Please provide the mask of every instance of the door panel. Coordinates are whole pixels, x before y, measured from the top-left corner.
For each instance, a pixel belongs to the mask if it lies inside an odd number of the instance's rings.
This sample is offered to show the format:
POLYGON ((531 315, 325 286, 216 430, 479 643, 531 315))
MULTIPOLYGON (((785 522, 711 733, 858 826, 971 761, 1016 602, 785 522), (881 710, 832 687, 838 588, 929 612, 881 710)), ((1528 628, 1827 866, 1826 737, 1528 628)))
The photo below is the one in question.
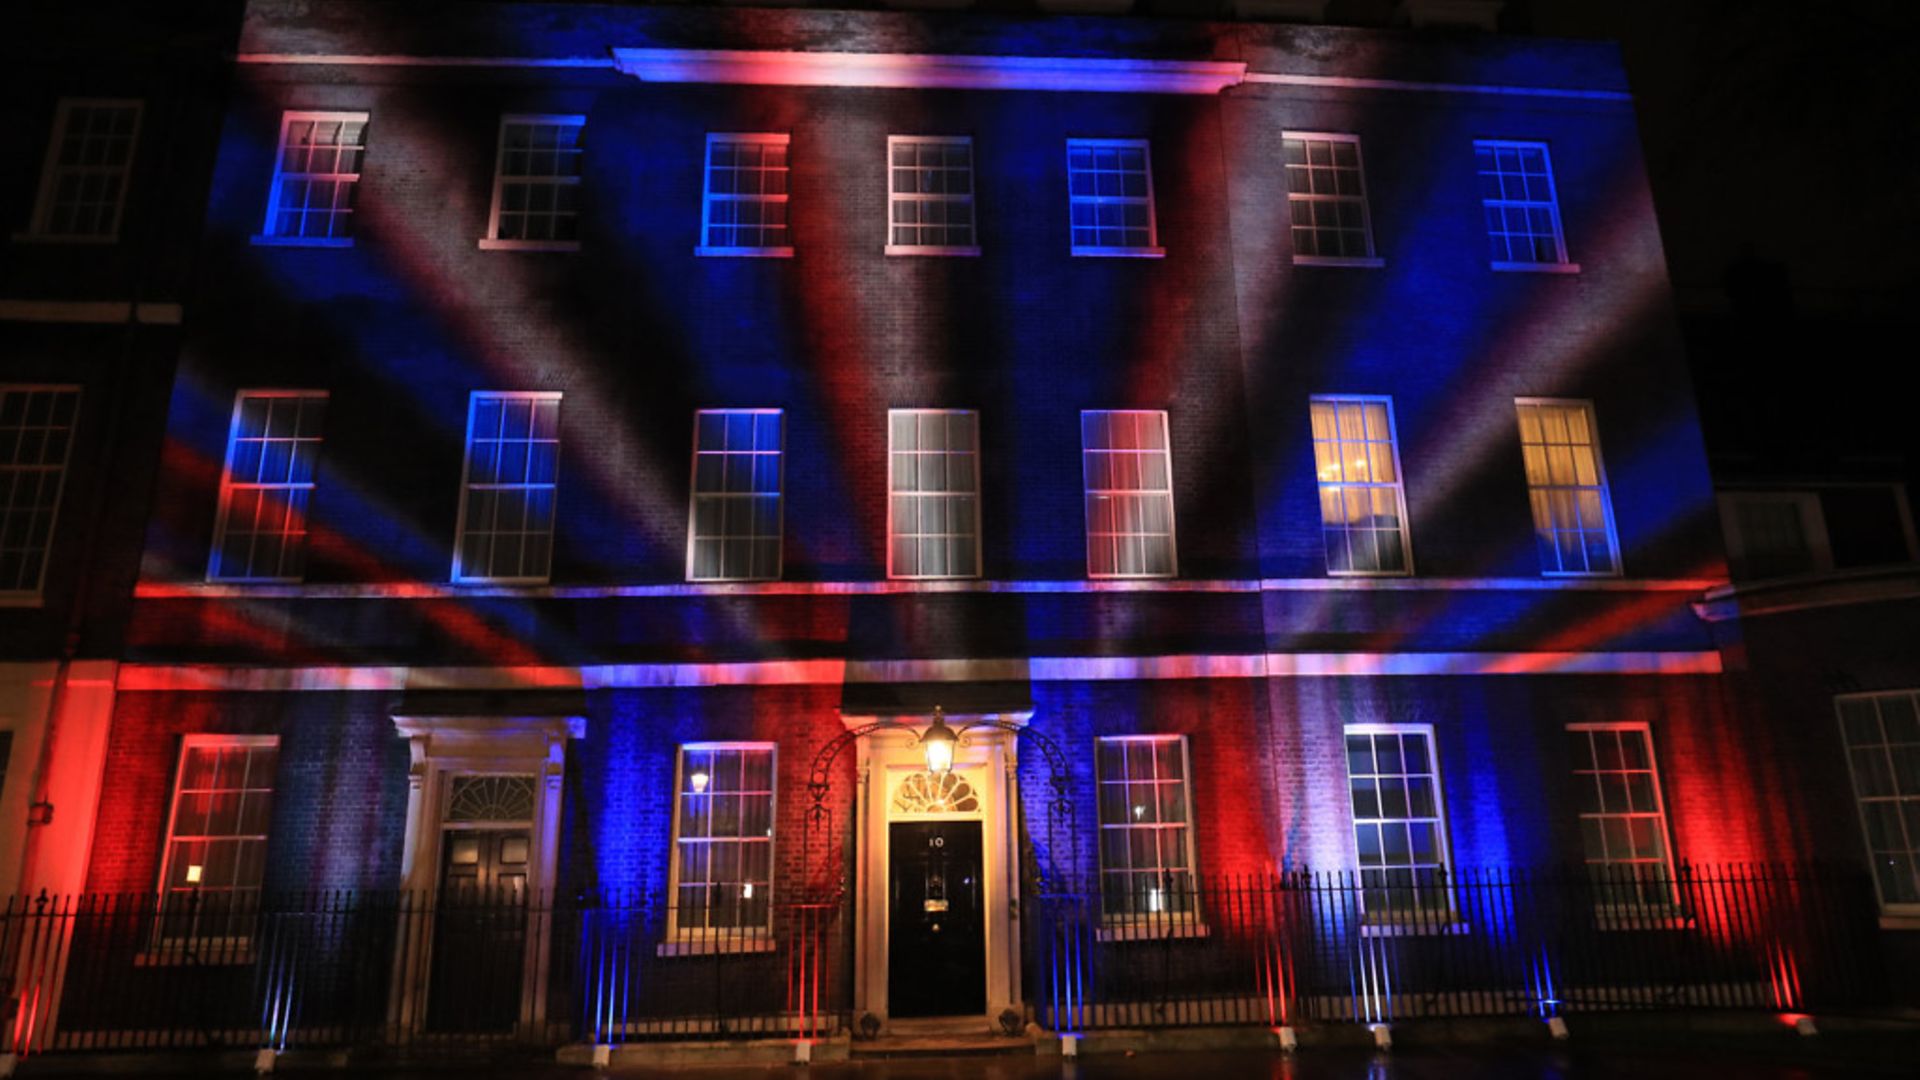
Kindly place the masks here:
POLYGON ((982 826, 977 820, 890 824, 889 1013, 901 1017, 981 1014, 985 1009, 984 885, 981 872, 982 826))
POLYGON ((522 829, 449 830, 443 833, 441 882, 435 912, 432 978, 428 999, 428 1027, 435 1032, 502 1033, 511 1031, 519 1019, 528 913, 526 906, 530 848, 530 831, 522 829))

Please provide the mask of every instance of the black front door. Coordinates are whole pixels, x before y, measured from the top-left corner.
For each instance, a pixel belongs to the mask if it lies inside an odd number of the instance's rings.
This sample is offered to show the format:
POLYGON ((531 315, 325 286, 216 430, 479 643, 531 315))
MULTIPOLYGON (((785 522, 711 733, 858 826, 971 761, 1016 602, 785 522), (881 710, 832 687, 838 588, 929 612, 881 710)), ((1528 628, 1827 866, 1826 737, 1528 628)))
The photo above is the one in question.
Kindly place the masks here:
POLYGON ((436 906, 427 1024, 435 1032, 510 1032, 519 1018, 526 939, 530 835, 526 828, 447 830, 442 836, 442 874, 436 906))
POLYGON ((890 914, 889 1013, 901 1017, 979 1014, 985 1012, 984 890, 981 874, 982 833, 977 820, 890 824, 890 914))

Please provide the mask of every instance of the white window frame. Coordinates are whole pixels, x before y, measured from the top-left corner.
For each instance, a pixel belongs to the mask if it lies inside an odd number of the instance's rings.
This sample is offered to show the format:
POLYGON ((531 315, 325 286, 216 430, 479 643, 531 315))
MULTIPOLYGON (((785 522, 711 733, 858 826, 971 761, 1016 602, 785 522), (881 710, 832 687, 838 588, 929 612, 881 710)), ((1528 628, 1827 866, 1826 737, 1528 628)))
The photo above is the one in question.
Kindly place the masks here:
MULTIPOLYGON (((286 175, 284 167, 289 129, 295 122, 324 121, 362 124, 362 141, 359 147, 363 168, 365 156, 371 148, 366 129, 370 126, 370 113, 363 111, 293 111, 282 112, 276 143, 273 169, 262 229, 251 239, 254 244, 275 246, 353 247, 358 226, 350 219, 348 234, 323 237, 294 236, 276 232, 283 182, 286 175)), ((303 173, 294 175, 328 178, 353 183, 356 200, 360 194, 359 186, 364 173, 303 173)))
MULTIPOLYGON (((156 892, 160 900, 152 937, 149 943, 149 954, 168 959, 184 948, 212 944, 230 947, 231 955, 195 956, 199 962, 247 962, 251 936, 228 935, 217 937, 173 937, 166 934, 166 900, 169 894, 181 783, 185 775, 185 765, 191 752, 202 749, 280 747, 279 735, 258 735, 191 733, 183 736, 171 783, 167 790, 168 803, 166 829, 163 835, 156 892)), ((263 844, 271 844, 271 832, 257 837, 231 836, 226 839, 256 839, 263 844)), ((276 799, 280 792, 278 772, 268 789, 276 799)), ((261 883, 257 894, 264 894, 267 864, 263 858, 261 883)))
MULTIPOLYGON (((1583 409, 1586 415, 1598 491, 1604 513, 1610 567, 1602 570, 1554 570, 1542 565, 1542 576, 1560 578, 1607 578, 1623 576, 1623 562, 1601 437, 1598 428, 1597 413, 1590 399, 1521 396, 1515 398, 1516 416, 1516 434, 1520 436, 1523 456, 1526 448, 1524 429, 1519 422, 1519 409, 1531 406, 1583 409)), ((1536 488, 1528 477, 1527 483, 1530 502, 1535 491, 1583 490, 1582 486, 1549 485, 1544 488, 1536 488)), ((1536 517, 1535 526, 1537 550, 1539 522, 1536 517)))
POLYGON ((1369 481, 1359 485, 1343 480, 1330 482, 1320 478, 1315 456, 1315 492, 1317 503, 1323 487, 1329 484, 1343 488, 1359 486, 1371 489, 1390 486, 1394 489, 1400 523, 1400 541, 1403 569, 1395 570, 1332 569, 1330 554, 1325 552, 1325 532, 1328 526, 1322 505, 1319 512, 1323 541, 1323 554, 1327 560, 1327 573, 1330 577, 1377 578, 1410 577, 1416 575, 1411 542, 1411 523, 1406 495, 1406 477, 1399 450, 1397 419, 1392 398, 1388 395, 1340 394, 1314 394, 1309 399, 1309 435, 1312 440, 1311 411, 1313 404, 1376 403, 1384 405, 1389 429, 1395 478, 1390 485, 1369 481))
MULTIPOLYGON (((702 190, 700 232, 695 254, 701 256, 792 258, 795 252, 793 244, 760 246, 712 245, 708 243, 712 207, 715 201, 777 202, 791 206, 792 154, 790 133, 747 132, 743 133, 708 133, 705 139, 701 164, 702 190), (749 196, 733 194, 716 194, 711 190, 713 146, 718 143, 777 145, 787 148, 787 163, 784 167, 787 177, 786 191, 778 194, 760 194, 749 196)), ((786 225, 789 241, 793 238, 790 210, 786 225)))
MULTIPOLYGON (((67 436, 65 452, 59 463, 46 539, 39 560, 39 572, 32 586, 15 589, 0 585, 0 606, 38 605, 43 594, 48 566, 52 560, 64 498, 64 486, 70 472, 74 441, 80 428, 80 415, 84 402, 84 393, 81 386, 70 384, 0 383, 0 399, 11 393, 69 393, 73 395, 73 417, 67 436)), ((0 472, 10 469, 47 468, 45 462, 31 466, 0 461, 0 472)), ((10 504, 0 504, 0 524, 5 524, 5 515, 13 510, 10 504)))
POLYGON ((779 800, 779 750, 776 741, 733 740, 688 742, 676 744, 671 825, 666 938, 656 950, 662 956, 732 952, 768 952, 775 947, 773 932, 779 876, 778 852, 779 800), (770 807, 768 845, 767 924, 763 926, 729 928, 681 927, 679 914, 682 832, 682 796, 686 778, 684 773, 688 751, 747 751, 766 751, 769 756, 770 807))
POLYGON ((980 256, 977 210, 977 172, 972 138, 968 136, 888 135, 886 163, 888 191, 884 255, 960 256, 980 256), (902 145, 964 146, 968 148, 969 191, 966 195, 913 193, 899 192, 894 186, 896 167, 893 160, 895 148, 902 145), (893 242, 893 208, 899 202, 933 202, 964 205, 967 210, 968 228, 974 243, 961 245, 901 245, 893 242))
MULTIPOLYGON (((1671 908, 1677 905, 1675 867, 1670 820, 1664 798, 1664 783, 1650 726, 1643 721, 1568 723, 1564 729, 1569 733, 1620 732, 1637 732, 1645 749, 1655 806, 1653 815, 1656 819, 1660 839, 1664 877, 1661 881, 1668 898, 1660 904, 1601 905, 1616 910, 1644 910, 1651 907, 1671 908)), ((1646 815, 1630 811, 1625 813, 1603 811, 1591 814, 1575 810, 1582 827, 1582 861, 1590 868, 1599 867, 1610 877, 1621 874, 1620 868, 1647 864, 1644 860, 1603 858, 1596 861, 1586 846, 1584 830, 1587 818, 1620 818, 1646 815)), ((1575 783, 1584 782, 1582 770, 1574 768, 1575 783)), ((1594 773, 1609 771, 1601 769, 1596 757, 1594 773)))
POLYGON ((1282 132, 1283 150, 1281 163, 1286 184, 1289 234, 1291 240, 1295 227, 1292 223, 1292 207, 1295 202, 1346 204, 1359 206, 1366 249, 1365 256, 1332 256, 1300 253, 1297 245, 1292 246, 1292 264, 1303 266, 1375 268, 1385 267, 1385 260, 1378 256, 1370 207, 1370 193, 1367 185, 1361 139, 1357 134, 1345 133, 1288 130, 1282 132), (1291 165, 1285 160, 1284 145, 1288 141, 1345 143, 1352 146, 1356 160, 1356 172, 1360 186, 1360 194, 1356 196, 1333 194, 1301 193, 1293 191, 1291 165))
MULTIPOLYGON (((1854 763, 1854 744, 1848 739, 1843 705, 1852 702, 1873 702, 1877 720, 1882 712, 1879 703, 1882 699, 1908 698, 1920 714, 1920 690, 1895 690, 1838 695, 1834 698, 1836 722, 1840 725, 1841 747, 1846 760, 1851 792, 1861 829, 1862 850, 1875 886, 1875 895, 1883 915, 1895 917, 1920 917, 1920 902, 1888 901, 1877 868, 1871 865, 1875 852, 1869 845, 1870 828, 1867 817, 1867 798, 1861 794, 1860 779, 1854 763)), ((1906 853, 1914 862, 1912 873, 1920 879, 1920 836, 1910 832, 1904 813, 1897 814, 1905 837, 1906 853)), ((1899 792, 1892 796, 1873 796, 1874 801, 1892 801, 1899 807, 1910 801, 1920 802, 1920 790, 1910 794, 1899 792)), ((1897 783, 1898 771, 1888 762, 1888 773, 1897 783)), ((1886 745, 1882 718, 1883 739, 1880 745, 1886 745)))
MULTIPOLYGON (((550 581, 554 538, 557 532, 560 434, 556 415, 554 479, 552 483, 554 514, 548 533, 547 572, 539 575, 501 576, 468 573, 463 564, 468 525, 469 497, 474 485, 471 479, 475 416, 482 400, 519 401, 554 401, 556 405, 564 399, 561 391, 472 391, 469 395, 458 508, 454 538, 451 581, 458 584, 544 584, 550 581)), ((524 489, 540 486, 528 483, 513 484, 487 484, 487 488, 524 489)))
MULTIPOLYGON (((1167 410, 1141 409, 1082 409, 1081 414, 1081 459, 1083 478, 1083 513, 1087 552, 1088 578, 1096 580, 1160 580, 1177 578, 1179 574, 1177 505, 1175 495, 1175 480, 1170 418, 1167 410), (1097 571, 1095 563, 1092 500, 1100 494, 1148 495, 1161 493, 1147 488, 1120 489, 1092 487, 1088 470, 1089 454, 1093 452, 1114 452, 1112 447, 1095 448, 1087 446, 1085 438, 1085 417, 1090 414, 1131 414, 1156 417, 1161 428, 1167 477, 1166 497, 1168 520, 1167 540, 1169 569, 1164 573, 1126 573, 1097 571)), ((1123 452, 1144 453, 1151 452, 1134 449, 1123 452)), ((1132 534, 1115 533, 1106 535, 1123 536, 1132 534)))
POLYGON ((41 174, 37 196, 29 230, 18 237, 36 242, 84 244, 113 244, 118 242, 144 120, 144 103, 141 99, 76 97, 59 99, 41 174), (57 199, 59 177, 70 171, 97 172, 106 171, 107 167, 61 165, 60 155, 67 136, 72 111, 76 108, 132 108, 134 118, 126 162, 119 167, 120 185, 112 216, 112 228, 102 233, 65 233, 52 231, 51 220, 57 199))
POLYGON ((1066 142, 1066 175, 1069 200, 1068 226, 1070 255, 1077 257, 1117 257, 1164 258, 1165 250, 1160 244, 1157 223, 1157 205, 1150 145, 1150 140, 1142 138, 1069 138, 1066 142), (1143 156, 1146 194, 1144 198, 1128 196, 1075 196, 1072 191, 1072 157, 1074 150, 1083 148, 1095 149, 1110 148, 1139 149, 1143 156), (1096 206, 1109 203, 1137 204, 1142 202, 1147 206, 1148 242, 1146 246, 1110 246, 1080 245, 1073 242, 1072 207, 1082 203, 1096 206))
MULTIPOLYGON (((982 451, 980 440, 978 411, 968 409, 918 408, 897 408, 888 410, 887 523, 887 575, 892 580, 949 580, 979 578, 982 573, 982 538, 981 473, 982 451), (973 500, 972 534, 974 553, 972 565, 963 572, 943 574, 909 574, 897 570, 895 559, 896 530, 894 512, 896 497, 903 495, 922 499, 970 495, 973 500), (973 485, 970 491, 904 492, 895 489, 895 455, 902 453, 926 453, 920 450, 902 451, 895 447, 893 440, 895 418, 903 415, 920 416, 964 417, 972 431, 973 448, 969 452, 973 459, 973 485)), ((962 453, 948 449, 938 453, 949 455, 962 453)))
POLYGON ((1550 215, 1554 231, 1556 258, 1549 262, 1525 260, 1489 260, 1494 271, 1563 273, 1580 273, 1581 267, 1569 258, 1562 215, 1560 210, 1557 178, 1551 158, 1549 145, 1544 140, 1474 139, 1476 189, 1479 177, 1478 154, 1483 149, 1497 151, 1501 149, 1536 150, 1541 154, 1551 195, 1547 201, 1480 198, 1483 209, 1480 232, 1483 238, 1490 238, 1485 221, 1485 210, 1495 207, 1544 207, 1550 215))
MULTIPOLYGON (((222 473, 214 533, 206 574, 208 582, 245 583, 285 583, 302 581, 305 575, 268 576, 224 574, 220 572, 222 557, 228 532, 232 500, 237 490, 285 491, 303 489, 310 496, 317 487, 317 478, 301 483, 235 483, 233 473, 236 450, 240 441, 240 427, 244 406, 249 399, 310 399, 330 404, 330 393, 324 390, 298 389, 243 389, 236 393, 230 421, 226 455, 222 473)), ((324 434, 310 440, 301 440, 296 436, 292 441, 312 441, 317 455, 324 442, 324 434)), ((310 530, 303 529, 303 546, 310 542, 310 530)), ((317 460, 313 476, 317 477, 317 460)))
MULTIPOLYGON (((714 583, 768 581, 780 580, 784 574, 785 449, 786 425, 785 409, 777 408, 722 408, 696 409, 694 417, 687 526, 686 577, 690 583, 714 583), (700 417, 707 414, 742 414, 779 415, 781 443, 777 452, 779 484, 776 494, 778 508, 776 519, 778 523, 775 566, 772 575, 741 577, 696 575, 696 553, 698 505, 702 495, 699 486, 700 434, 700 417)), ((707 493, 707 497, 727 497, 728 492, 707 493)))
MULTIPOLYGON (((1450 819, 1445 804, 1444 784, 1438 757, 1438 744, 1433 725, 1426 723, 1385 723, 1368 722, 1343 724, 1340 749, 1343 776, 1346 781, 1344 792, 1357 871, 1367 870, 1358 861, 1358 828, 1363 819, 1354 816, 1352 776, 1346 742, 1349 735, 1365 736, 1419 734, 1426 738, 1429 774, 1433 781, 1434 813, 1440 869, 1444 883, 1436 888, 1443 893, 1442 904, 1434 907, 1392 908, 1382 911, 1364 911, 1364 895, 1369 888, 1364 881, 1364 873, 1356 872, 1356 883, 1360 889, 1363 922, 1372 926, 1412 926, 1437 932, 1450 929, 1455 918, 1454 863, 1450 833, 1450 819)), ((1383 816, 1364 820, 1377 822, 1425 820, 1413 817, 1389 818, 1383 816)))
MULTIPOLYGON (((507 151, 506 138, 510 125, 574 125, 584 130, 586 116, 579 114, 550 114, 510 113, 501 115, 497 133, 495 167, 493 173, 492 195, 486 236, 478 241, 479 250, 546 252, 576 252, 580 250, 580 240, 542 239, 508 239, 499 237, 499 227, 504 192, 509 179, 503 174, 507 151)), ((511 182, 532 186, 545 185, 580 187, 582 176, 513 177, 511 182)), ((584 153, 576 143, 575 154, 584 153)), ((577 209, 574 213, 577 222, 580 213, 577 209)))
POLYGON ((1730 563, 1746 557, 1748 540, 1741 527, 1737 508, 1740 503, 1769 503, 1793 505, 1797 509, 1801 526, 1806 539, 1812 565, 1807 572, 1815 574, 1831 572, 1835 568, 1819 493, 1811 491, 1738 490, 1723 490, 1716 496, 1730 563))
MULTIPOLYGON (((1197 933, 1204 919, 1200 904, 1200 877, 1197 859, 1197 823, 1194 818, 1193 799, 1194 776, 1188 735, 1183 734, 1130 734, 1097 736, 1094 749, 1095 817, 1098 835, 1095 854, 1098 871, 1100 921, 1103 926, 1122 927, 1140 924, 1175 928, 1174 936, 1180 936, 1178 929, 1192 927, 1197 933), (1107 868, 1105 861, 1104 833, 1110 828, 1123 830, 1146 827, 1126 824, 1111 825, 1101 819, 1099 787, 1109 782, 1099 771, 1101 743, 1177 743, 1182 767, 1181 785, 1185 820, 1177 826, 1183 833, 1189 894, 1192 907, 1185 911, 1108 911, 1105 903, 1107 868)), ((1155 871, 1164 879, 1171 872, 1162 866, 1155 871)), ((1128 867, 1125 873, 1136 874, 1137 870, 1128 867)), ((1163 823, 1155 823, 1154 828, 1161 828, 1163 823)))

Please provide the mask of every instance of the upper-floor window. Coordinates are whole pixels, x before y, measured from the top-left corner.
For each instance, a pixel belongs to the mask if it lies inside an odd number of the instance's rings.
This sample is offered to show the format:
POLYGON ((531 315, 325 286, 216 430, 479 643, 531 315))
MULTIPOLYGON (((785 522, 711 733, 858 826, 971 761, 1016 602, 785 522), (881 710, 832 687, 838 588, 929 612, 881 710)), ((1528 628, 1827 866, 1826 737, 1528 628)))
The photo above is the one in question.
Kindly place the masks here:
POLYGON ((886 254, 977 255, 979 251, 975 228, 974 180, 972 139, 966 137, 890 136, 888 140, 889 214, 886 254))
POLYGON ((0 385, 0 594, 37 595, 41 589, 70 452, 80 393, 79 388, 68 386, 0 385))
POLYGON ((980 575, 978 413, 968 410, 897 409, 889 411, 889 576, 899 578, 952 578, 980 575))
POLYGON ((1542 569, 1548 575, 1614 575, 1620 570, 1606 479, 1591 405, 1587 402, 1519 398, 1516 403, 1525 468, 1542 569))
POLYGON ((1098 256, 1158 256, 1164 254, 1158 242, 1148 141, 1133 139, 1069 139, 1067 145, 1071 254, 1098 256))
POLYGON ((557 483, 560 392, 475 392, 471 395, 467 447, 453 573, 454 581, 543 582, 549 578, 557 483))
POLYGON ((577 250, 581 170, 580 138, 585 118, 577 115, 507 115, 501 120, 489 229, 481 248, 533 250, 577 250))
POLYGON ((328 396, 320 391, 242 391, 236 399, 220 493, 220 501, 208 577, 212 580, 251 581, 299 581, 303 576, 307 547, 307 521, 328 396))
POLYGON ((1851 481, 1825 483, 1798 489, 1771 487, 1736 488, 1720 491, 1719 503, 1732 577, 1739 582, 1850 569, 1911 563, 1920 557, 1920 550, 1904 488, 1896 483, 1851 481))
POLYGON ((1102 737, 1097 740, 1096 753, 1103 914, 1109 917, 1140 917, 1187 914, 1195 912, 1193 835, 1187 744, 1184 735, 1102 737))
POLYGON ((1574 794, 1579 815, 1585 859, 1601 904, 1609 906, 1659 906, 1674 902, 1674 880, 1659 778, 1647 725, 1634 723, 1570 724, 1567 729, 1573 768, 1574 794))
POLYGON ((1283 140, 1294 263, 1306 265, 1380 265, 1375 253, 1359 138, 1353 135, 1286 132, 1283 140))
POLYGON ((775 821, 775 748, 772 743, 686 743, 680 748, 676 781, 670 936, 713 938, 723 948, 727 933, 763 931, 771 927, 771 891, 775 821))
POLYGON ((1492 262, 1496 269, 1579 269, 1568 260, 1548 148, 1545 143, 1481 140, 1475 142, 1476 163, 1492 262))
POLYGON ((783 412, 778 409, 699 410, 696 414, 688 563, 688 578, 694 581, 776 580, 782 573, 783 412))
POLYGON ((193 735, 183 739, 159 876, 163 902, 158 934, 162 944, 202 941, 243 942, 251 937, 265 875, 267 843, 279 748, 277 736, 193 735))
POLYGON ((136 100, 62 99, 58 105, 29 234, 36 239, 110 243, 117 240, 142 113, 142 103, 136 100))
POLYGON ((1394 431, 1391 400, 1384 397, 1320 396, 1311 400, 1311 422, 1328 572, 1337 575, 1389 575, 1411 573, 1405 502, 1394 431))
POLYGON ((1882 907, 1889 912, 1920 913, 1920 692, 1901 691, 1843 696, 1835 699, 1869 859, 1882 907))
POLYGON ((287 112, 282 117, 275 168, 261 240, 265 242, 329 245, 348 245, 354 233, 355 198, 365 149, 368 113, 287 112))
POLYGON ((791 257, 792 253, 788 216, 789 135, 782 133, 716 133, 707 135, 701 239, 698 254, 791 257))
POLYGON ((1394 919, 1424 912, 1445 912, 1451 907, 1446 882, 1449 863, 1445 819, 1430 726, 1421 724, 1357 724, 1346 727, 1345 740, 1353 823, 1365 911, 1370 919, 1394 919))
POLYGON ((1157 410, 1085 410, 1081 415, 1089 577, 1172 577, 1176 572, 1173 495, 1167 413, 1157 410))

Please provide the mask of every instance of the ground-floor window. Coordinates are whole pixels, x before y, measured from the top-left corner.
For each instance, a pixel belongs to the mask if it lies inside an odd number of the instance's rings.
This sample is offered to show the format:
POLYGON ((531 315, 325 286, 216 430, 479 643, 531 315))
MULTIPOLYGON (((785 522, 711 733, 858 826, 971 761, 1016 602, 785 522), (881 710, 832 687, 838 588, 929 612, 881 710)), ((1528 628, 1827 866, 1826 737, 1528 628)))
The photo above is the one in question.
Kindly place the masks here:
POLYGON ((1347 726, 1345 736, 1352 816, 1365 912, 1369 920, 1390 921, 1419 914, 1448 911, 1450 904, 1446 881, 1448 866, 1445 820, 1430 725, 1364 724, 1347 726))
POLYGON ((1645 724, 1574 724, 1567 729, 1585 858, 1601 904, 1609 907, 1663 905, 1673 903, 1673 878, 1663 801, 1648 729, 1645 724))
POLYGON ((1110 918, 1151 917, 1165 913, 1190 912, 1194 908, 1192 831, 1187 744, 1184 736, 1110 736, 1097 740, 1098 802, 1103 913, 1110 918))
POLYGON ((676 785, 670 934, 701 935, 731 931, 760 931, 770 928, 775 792, 775 749, 772 743, 688 743, 680 748, 676 785))
POLYGON ((1841 696, 1836 703, 1869 858, 1883 908, 1892 911, 1920 911, 1920 691, 1841 696))
POLYGON ((162 916, 158 931, 161 943, 214 939, 233 941, 248 939, 263 882, 278 749, 277 736, 194 735, 184 737, 161 867, 162 916))

